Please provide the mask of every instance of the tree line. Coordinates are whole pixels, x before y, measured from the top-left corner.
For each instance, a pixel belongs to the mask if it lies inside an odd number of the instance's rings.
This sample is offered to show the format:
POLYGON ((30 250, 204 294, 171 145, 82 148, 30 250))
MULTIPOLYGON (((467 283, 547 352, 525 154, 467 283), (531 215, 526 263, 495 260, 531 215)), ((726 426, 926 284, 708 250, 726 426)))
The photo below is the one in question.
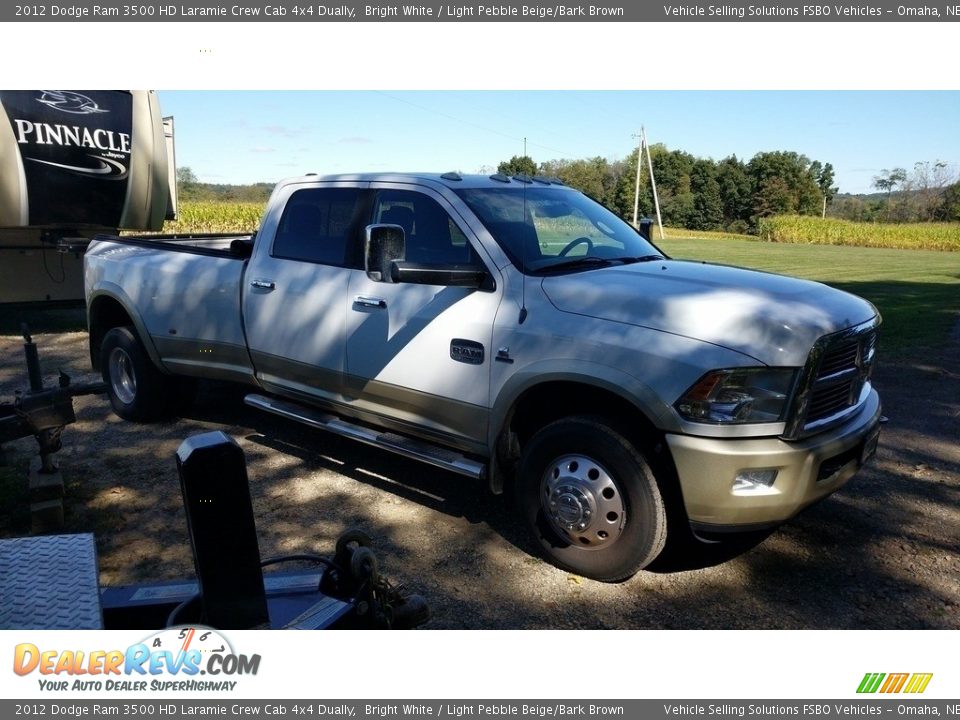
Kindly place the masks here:
MULTIPOLYGON (((755 231, 760 218, 780 214, 820 214, 837 192, 832 164, 812 160, 797 152, 777 151, 759 153, 746 162, 735 155, 716 161, 656 144, 649 149, 664 225, 697 230, 722 230, 740 233, 755 231)), ((629 220, 633 219, 637 161, 635 150, 627 159, 613 161, 600 157, 581 160, 553 160, 538 164, 528 156, 516 156, 498 165, 498 172, 511 175, 517 173, 552 176, 584 192, 629 220)), ((641 167, 640 178, 639 212, 640 216, 654 216, 655 210, 647 167, 641 167)))
MULTIPOLYGON (((794 152, 760 152, 747 163, 733 156, 717 162, 654 144, 651 154, 664 224, 701 230, 754 231, 760 217, 779 214, 820 214, 825 196, 828 203, 838 189, 833 186, 833 168, 794 152)), ((611 161, 600 157, 577 160, 552 160, 538 164, 528 156, 516 156, 498 166, 498 172, 510 175, 520 174, 553 176, 593 197, 628 220, 632 220, 637 157, 636 150, 628 159, 611 161)), ((191 168, 178 167, 179 198, 188 201, 266 201, 272 188, 269 184, 235 185, 200 183, 191 168)), ((653 216, 655 207, 645 166, 641 169, 639 209, 640 216, 653 216)))
POLYGON ((879 192, 868 196, 841 196, 836 199, 831 214, 849 220, 869 222, 943 222, 960 221, 960 183, 956 172, 945 161, 919 162, 909 171, 903 168, 884 169, 881 173, 873 178, 873 187, 879 192))
MULTIPOLYGON (((761 218, 777 215, 825 215, 854 220, 877 220, 900 222, 923 220, 960 220, 960 186, 945 163, 917 163, 912 174, 896 168, 875 179, 888 191, 869 201, 853 195, 838 199, 833 164, 812 160, 802 154, 789 151, 759 152, 746 162, 735 155, 716 161, 656 144, 649 148, 664 225, 697 230, 719 230, 738 233, 755 233, 761 218)), ((554 160, 537 163, 529 156, 515 156, 497 165, 498 172, 509 175, 520 174, 553 176, 589 195, 627 219, 632 221, 638 152, 634 151, 627 159, 613 161, 600 157, 576 160, 554 160)), ((639 216, 653 216, 655 211, 647 167, 640 168, 639 216)))
POLYGON ((193 170, 188 166, 177 167, 177 181, 178 197, 179 201, 198 202, 267 202, 275 185, 268 183, 258 183, 246 185, 216 184, 200 182, 193 170))

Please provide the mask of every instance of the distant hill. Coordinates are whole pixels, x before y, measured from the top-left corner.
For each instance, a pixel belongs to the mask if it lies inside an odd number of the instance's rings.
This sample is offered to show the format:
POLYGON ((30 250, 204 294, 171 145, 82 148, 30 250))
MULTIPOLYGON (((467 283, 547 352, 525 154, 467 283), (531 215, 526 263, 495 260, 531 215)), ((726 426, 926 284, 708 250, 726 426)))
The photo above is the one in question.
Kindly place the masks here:
MULTIPOLYGON (((873 193, 837 193, 834 197, 835 200, 843 200, 854 199, 866 202, 874 202, 886 199, 888 194, 884 192, 875 192, 873 193)), ((894 198, 900 195, 900 191, 895 191, 891 194, 894 198)))

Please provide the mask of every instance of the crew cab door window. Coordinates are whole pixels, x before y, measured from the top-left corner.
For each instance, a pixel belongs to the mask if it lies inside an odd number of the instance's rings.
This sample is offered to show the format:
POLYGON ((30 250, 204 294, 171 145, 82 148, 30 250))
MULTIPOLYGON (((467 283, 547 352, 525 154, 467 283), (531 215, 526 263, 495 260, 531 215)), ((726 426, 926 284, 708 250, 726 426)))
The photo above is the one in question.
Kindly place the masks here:
POLYGON ((374 205, 372 222, 376 224, 392 224, 401 226, 405 231, 406 261, 419 264, 449 266, 456 265, 479 265, 480 261, 463 233, 444 209, 434 200, 426 195, 410 191, 391 190, 379 192, 374 205))
POLYGON ((353 242, 360 219, 359 214, 361 190, 352 188, 314 188, 296 191, 289 199, 278 226, 271 254, 275 257, 346 267, 351 265, 353 260, 351 253, 353 242))

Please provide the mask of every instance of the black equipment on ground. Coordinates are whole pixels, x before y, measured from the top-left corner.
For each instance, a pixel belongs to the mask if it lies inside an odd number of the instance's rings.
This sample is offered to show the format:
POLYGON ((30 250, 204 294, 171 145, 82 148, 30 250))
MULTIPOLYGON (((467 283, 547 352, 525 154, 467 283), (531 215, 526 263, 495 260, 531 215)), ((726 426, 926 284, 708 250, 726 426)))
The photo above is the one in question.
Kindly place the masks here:
POLYGON ((106 591, 103 596, 105 618, 109 626, 112 617, 125 624, 167 612, 165 626, 198 623, 221 629, 273 628, 294 629, 357 628, 408 629, 427 623, 430 611, 422 597, 410 594, 381 576, 370 536, 358 530, 349 530, 338 539, 333 559, 313 554, 298 554, 261 560, 243 451, 235 441, 219 430, 190 437, 177 450, 177 462, 198 582, 186 586, 167 583, 106 591), (316 569, 262 574, 263 567, 293 563, 320 566, 316 569))
POLYGON ((219 430, 190 437, 179 446, 176 458, 194 561, 198 579, 205 623, 218 628, 242 629, 260 626, 269 621, 254 518, 243 451, 235 441, 219 430))

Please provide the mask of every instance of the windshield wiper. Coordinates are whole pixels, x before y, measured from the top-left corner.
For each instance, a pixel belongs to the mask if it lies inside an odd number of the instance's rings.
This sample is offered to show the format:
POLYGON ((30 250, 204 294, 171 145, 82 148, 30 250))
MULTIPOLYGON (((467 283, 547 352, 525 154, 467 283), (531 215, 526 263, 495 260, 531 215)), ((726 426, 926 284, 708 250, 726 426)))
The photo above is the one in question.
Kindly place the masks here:
POLYGON ((583 269, 605 267, 615 263, 617 260, 602 258, 591 256, 584 256, 546 265, 538 268, 532 268, 531 272, 536 273, 540 273, 558 270, 574 269, 583 268, 583 269))
POLYGON ((646 256, 605 258, 593 256, 583 256, 531 269, 532 273, 540 273, 557 270, 580 269, 588 269, 606 267, 616 264, 623 265, 661 260, 666 259, 661 255, 657 254, 645 255, 646 256))

